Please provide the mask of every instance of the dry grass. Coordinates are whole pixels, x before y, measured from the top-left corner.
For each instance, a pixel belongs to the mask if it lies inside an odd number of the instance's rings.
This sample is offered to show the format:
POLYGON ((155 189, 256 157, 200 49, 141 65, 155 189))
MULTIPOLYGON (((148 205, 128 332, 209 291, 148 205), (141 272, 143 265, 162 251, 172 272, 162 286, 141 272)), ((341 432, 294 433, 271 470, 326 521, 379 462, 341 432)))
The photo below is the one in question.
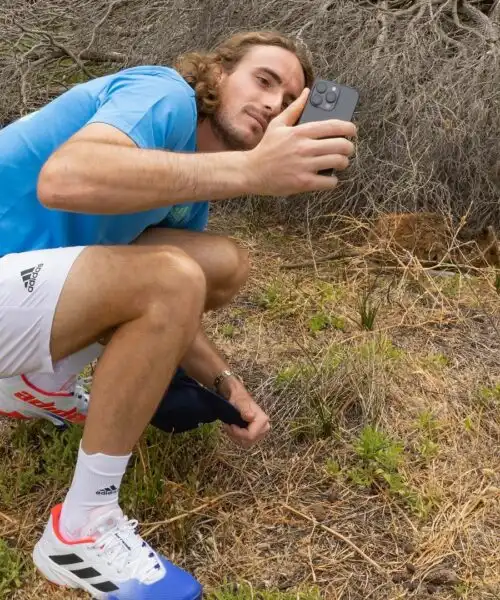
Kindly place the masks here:
MULTIPOLYGON (((212 426, 186 436, 170 437, 150 432, 140 445, 124 487, 123 505, 141 519, 148 538, 177 562, 193 571, 219 600, 307 600, 419 598, 493 600, 500 596, 498 533, 500 529, 500 335, 500 297, 494 285, 494 270, 436 278, 416 265, 387 273, 375 271, 363 256, 297 269, 283 269, 283 264, 311 258, 311 246, 317 259, 338 249, 339 240, 332 231, 312 243, 289 230, 257 229, 240 221, 229 228, 253 253, 253 273, 247 288, 232 307, 207 319, 213 337, 272 416, 273 428, 269 440, 248 453, 235 448, 212 426), (362 328, 359 301, 364 294, 367 306, 378 307, 371 330, 362 328)), ((0 446, 0 534, 10 550, 0 549, 0 558, 10 559, 8 572, 15 572, 15 556, 20 556, 22 588, 3 596, 12 600, 84 598, 79 594, 54 590, 33 573, 28 554, 46 521, 50 505, 62 498, 78 443, 78 429, 57 436, 49 427, 35 424, 8 430, 0 446)), ((342 240, 356 239, 343 231, 342 240)))

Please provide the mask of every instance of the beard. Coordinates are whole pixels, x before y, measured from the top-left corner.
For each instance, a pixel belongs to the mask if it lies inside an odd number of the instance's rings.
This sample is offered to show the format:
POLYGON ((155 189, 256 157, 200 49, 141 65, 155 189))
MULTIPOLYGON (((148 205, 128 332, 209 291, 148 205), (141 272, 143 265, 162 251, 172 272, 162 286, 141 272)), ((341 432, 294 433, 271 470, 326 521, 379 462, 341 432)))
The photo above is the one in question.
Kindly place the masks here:
POLYGON ((237 128, 233 126, 227 116, 222 110, 218 109, 215 114, 210 117, 211 124, 213 132, 219 140, 229 150, 249 150, 254 148, 256 144, 248 141, 245 136, 237 128))

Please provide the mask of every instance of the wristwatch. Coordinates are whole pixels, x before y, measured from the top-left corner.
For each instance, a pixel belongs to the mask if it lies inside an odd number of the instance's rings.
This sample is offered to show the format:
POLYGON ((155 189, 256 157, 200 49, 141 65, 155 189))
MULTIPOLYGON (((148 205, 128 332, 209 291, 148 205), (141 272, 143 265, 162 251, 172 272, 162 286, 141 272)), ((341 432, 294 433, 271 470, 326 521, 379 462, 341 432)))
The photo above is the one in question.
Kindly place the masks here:
POLYGON ((219 392, 219 388, 221 384, 226 378, 234 376, 235 377, 239 379, 239 378, 236 374, 229 370, 224 370, 214 378, 213 387, 217 392, 219 392))

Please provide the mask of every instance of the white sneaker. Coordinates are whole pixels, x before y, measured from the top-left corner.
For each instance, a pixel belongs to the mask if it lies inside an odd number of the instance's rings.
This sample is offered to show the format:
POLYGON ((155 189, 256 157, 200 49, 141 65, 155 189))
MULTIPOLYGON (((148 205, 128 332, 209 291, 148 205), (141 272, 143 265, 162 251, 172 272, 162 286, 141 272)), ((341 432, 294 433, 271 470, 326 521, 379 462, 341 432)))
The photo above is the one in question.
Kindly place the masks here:
POLYGON ((75 377, 73 382, 67 391, 50 392, 43 390, 31 383, 25 375, 0 379, 0 415, 16 419, 26 420, 41 418, 48 420, 58 427, 64 427, 67 422, 74 423, 84 423, 87 414, 89 398, 88 388, 89 378, 75 377))
POLYGON ((93 511, 90 523, 82 532, 83 539, 70 542, 64 540, 58 528, 62 505, 58 505, 52 511, 49 522, 40 541, 36 544, 33 554, 34 564, 48 580, 58 585, 86 590, 97 600, 202 600, 202 587, 194 577, 174 565, 158 554, 136 533, 137 521, 127 519, 119 508, 101 507, 93 511))

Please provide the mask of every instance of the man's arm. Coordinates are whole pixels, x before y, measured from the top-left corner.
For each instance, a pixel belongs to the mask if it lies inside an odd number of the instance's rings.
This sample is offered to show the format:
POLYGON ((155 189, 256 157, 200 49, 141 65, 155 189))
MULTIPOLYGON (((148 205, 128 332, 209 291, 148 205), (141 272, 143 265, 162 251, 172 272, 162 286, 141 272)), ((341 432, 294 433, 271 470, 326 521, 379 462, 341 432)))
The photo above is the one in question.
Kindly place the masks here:
POLYGON ((38 183, 38 197, 43 204, 50 208, 93 214, 119 214, 130 213, 187 202, 225 199, 248 193, 246 152, 194 153, 182 153, 138 148, 128 136, 111 125, 96 123, 87 126, 75 135, 49 158, 41 172, 38 183))
POLYGON ((319 171, 326 169, 346 169, 354 149, 353 144, 342 136, 354 136, 357 130, 352 123, 336 120, 302 124, 294 127, 308 96, 305 92, 271 122, 261 142, 253 150, 206 153, 182 153, 157 150, 139 149, 127 135, 112 126, 100 123, 89 124, 56 151, 44 165, 39 178, 37 190, 40 201, 49 208, 92 214, 125 214, 187 202, 223 200, 246 194, 285 196, 302 192, 334 189, 338 183, 337 178, 319 175, 319 171))
MULTIPOLYGON (((209 339, 201 328, 198 333, 188 352, 182 361, 181 365, 188 375, 199 382, 207 388, 212 388, 215 378, 222 372, 229 369, 228 364, 220 354, 215 346, 209 339)), ((229 398, 232 389, 238 385, 239 381, 236 377, 231 377, 224 380, 221 384, 221 391, 226 398, 229 398)))
MULTIPOLYGON (((268 417, 254 400, 241 381, 235 377, 228 377, 220 384, 220 393, 230 401, 239 411, 243 419, 249 423, 248 428, 243 428, 233 425, 224 425, 224 429, 233 441, 244 448, 248 448, 265 437, 270 428, 268 417)), ((228 369, 228 365, 218 352, 216 348, 201 329, 200 329, 181 365, 189 375, 208 387, 211 387, 216 376, 223 371, 228 369)))

